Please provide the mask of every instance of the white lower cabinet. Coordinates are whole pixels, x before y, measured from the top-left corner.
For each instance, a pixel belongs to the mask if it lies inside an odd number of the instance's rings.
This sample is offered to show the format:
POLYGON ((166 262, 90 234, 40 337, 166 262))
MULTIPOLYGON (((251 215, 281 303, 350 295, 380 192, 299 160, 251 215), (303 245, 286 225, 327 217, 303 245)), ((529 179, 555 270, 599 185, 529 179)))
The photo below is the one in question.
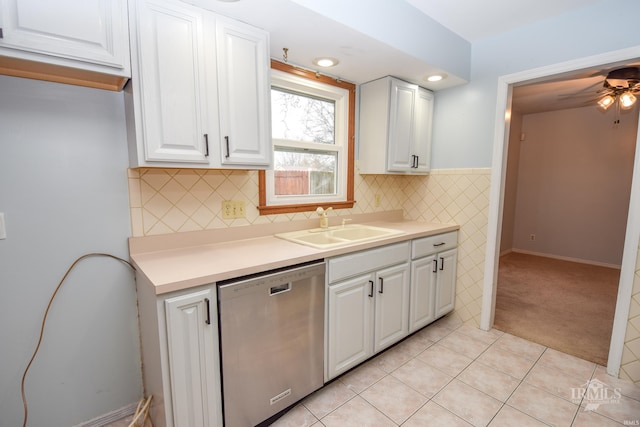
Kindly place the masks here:
POLYGON ((216 285, 210 285, 164 295, 154 295, 153 287, 140 273, 137 277, 140 330, 141 334, 143 379, 146 396, 153 395, 150 414, 154 426, 222 427, 222 413, 218 341, 216 285))
POLYGON ((327 381, 341 374, 408 335, 409 291, 409 261, 410 251, 409 242, 405 242, 328 259, 327 316, 327 335, 325 365, 325 380, 327 381))
POLYGON ((455 302, 456 269, 457 261, 457 231, 418 239, 412 241, 411 284, 411 301, 409 329, 413 332, 423 327, 453 310, 455 302))
POLYGON ((326 380, 331 379, 370 357, 373 353, 373 313, 374 307, 371 300, 372 274, 365 274, 330 286, 328 290, 328 300, 329 313, 328 322, 328 344, 326 362, 328 369, 326 380))

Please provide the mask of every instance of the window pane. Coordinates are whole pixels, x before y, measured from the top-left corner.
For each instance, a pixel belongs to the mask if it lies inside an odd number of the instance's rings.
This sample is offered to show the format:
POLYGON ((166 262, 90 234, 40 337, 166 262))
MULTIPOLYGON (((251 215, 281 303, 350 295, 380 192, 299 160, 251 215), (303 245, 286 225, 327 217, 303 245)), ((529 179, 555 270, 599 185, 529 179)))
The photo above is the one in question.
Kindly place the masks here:
POLYGON ((337 154, 308 151, 303 152, 284 150, 276 147, 274 154, 275 169, 274 174, 275 196, 336 195, 336 176, 337 154))
POLYGON ((335 103, 330 100, 325 100, 285 91, 280 89, 273 88, 271 92, 272 114, 272 138, 283 139, 330 144, 334 144, 334 127, 335 103))

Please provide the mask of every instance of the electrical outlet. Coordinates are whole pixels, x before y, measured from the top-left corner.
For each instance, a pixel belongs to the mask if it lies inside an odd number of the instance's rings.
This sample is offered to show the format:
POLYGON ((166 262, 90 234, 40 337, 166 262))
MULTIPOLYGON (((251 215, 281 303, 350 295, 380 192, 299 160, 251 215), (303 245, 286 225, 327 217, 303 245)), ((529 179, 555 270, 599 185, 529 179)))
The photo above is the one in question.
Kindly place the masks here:
POLYGON ((530 234, 529 238, 531 242, 532 241, 535 241, 536 239, 536 238, 535 234, 530 234))
POLYGON ((6 234, 6 227, 4 213, 0 213, 0 239, 6 239, 7 235, 6 234))
POLYGON ((232 219, 234 218, 234 214, 233 201, 226 200, 222 202, 222 218, 225 219, 232 219))
POLYGON ((379 207, 381 202, 381 198, 380 194, 375 194, 374 201, 374 207, 379 207))

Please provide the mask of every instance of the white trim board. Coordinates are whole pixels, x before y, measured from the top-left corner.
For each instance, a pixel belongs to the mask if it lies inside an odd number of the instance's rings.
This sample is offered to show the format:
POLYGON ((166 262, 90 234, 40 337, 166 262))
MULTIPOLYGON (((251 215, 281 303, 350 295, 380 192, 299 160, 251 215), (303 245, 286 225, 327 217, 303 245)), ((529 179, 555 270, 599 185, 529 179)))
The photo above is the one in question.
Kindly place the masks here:
POLYGON ((134 402, 124 407, 119 409, 97 417, 79 424, 74 427, 103 427, 132 415, 136 412, 139 402, 134 402))
MULTIPOLYGON (((487 233, 487 238, 480 324, 480 329, 487 330, 492 328, 495 312, 495 298, 500 245, 504 193, 512 95, 512 86, 520 83, 546 80, 552 76, 598 66, 637 59, 640 55, 640 46, 611 52, 502 76, 498 80, 490 194, 487 233)), ((640 128, 636 141, 636 151, 627 225, 616 308, 607 367, 607 374, 618 377, 620 369, 630 305, 640 233, 640 128)))

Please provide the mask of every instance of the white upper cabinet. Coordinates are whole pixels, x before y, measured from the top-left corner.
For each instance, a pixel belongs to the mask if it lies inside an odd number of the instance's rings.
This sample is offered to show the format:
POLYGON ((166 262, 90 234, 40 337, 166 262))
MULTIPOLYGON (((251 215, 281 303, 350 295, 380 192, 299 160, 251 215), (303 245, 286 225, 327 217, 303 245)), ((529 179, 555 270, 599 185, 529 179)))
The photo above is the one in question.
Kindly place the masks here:
POLYGON ((221 154, 221 164, 226 165, 240 165, 247 164, 269 166, 271 162, 270 91, 269 40, 268 33, 230 19, 216 18, 218 70, 218 78, 221 154))
POLYGON ((2 74, 6 74, 115 90, 120 90, 130 76, 127 0, 0 0, 0 68, 2 74))
POLYGON ((132 82, 127 86, 128 102, 128 121, 130 136, 130 155, 132 166, 147 166, 155 162, 180 162, 196 163, 202 167, 208 167, 209 163, 207 143, 214 144, 218 134, 216 105, 215 46, 210 44, 216 35, 206 30, 212 26, 205 26, 206 14, 192 6, 159 0, 131 1, 131 15, 136 20, 131 24, 132 54, 132 82))
POLYGON ((130 4, 132 53, 132 80, 126 89, 126 100, 131 166, 262 169, 269 167, 271 157, 268 37, 265 32, 231 20, 221 18, 209 11, 180 2, 164 0, 132 0, 130 4))
POLYGON ((433 94, 428 90, 392 77, 387 77, 361 85, 360 93, 359 171, 363 174, 420 174, 428 173, 430 169, 431 137, 433 108, 433 94))

